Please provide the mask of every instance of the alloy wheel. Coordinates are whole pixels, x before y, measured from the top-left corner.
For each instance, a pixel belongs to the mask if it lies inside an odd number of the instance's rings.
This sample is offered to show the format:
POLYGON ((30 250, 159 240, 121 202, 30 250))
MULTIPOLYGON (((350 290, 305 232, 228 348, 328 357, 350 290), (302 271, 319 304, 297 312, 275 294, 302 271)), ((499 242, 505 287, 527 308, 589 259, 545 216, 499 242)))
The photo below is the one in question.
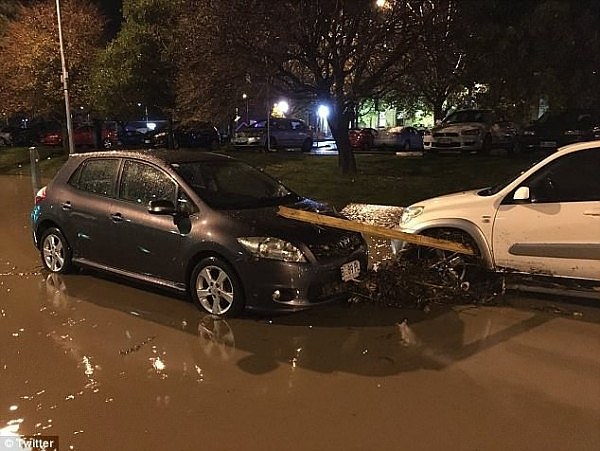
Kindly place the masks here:
POLYGON ((234 301, 234 285, 231 279, 225 270, 218 266, 212 265, 208 265, 201 269, 197 275, 195 287, 198 300, 205 310, 214 315, 223 315, 230 309, 234 301))

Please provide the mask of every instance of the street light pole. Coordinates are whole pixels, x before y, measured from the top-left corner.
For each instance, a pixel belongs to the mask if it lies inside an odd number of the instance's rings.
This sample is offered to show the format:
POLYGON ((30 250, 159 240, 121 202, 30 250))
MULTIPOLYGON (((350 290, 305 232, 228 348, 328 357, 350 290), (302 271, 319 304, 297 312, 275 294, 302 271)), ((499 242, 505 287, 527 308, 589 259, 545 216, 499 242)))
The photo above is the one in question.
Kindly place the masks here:
POLYGON ((68 150, 71 155, 74 151, 74 144, 72 124, 68 88, 68 74, 66 64, 63 41, 61 21, 60 6, 59 0, 56 0, 56 5, 60 51, 62 71, 62 77, 66 115, 66 121, 68 140, 68 150))
POLYGON ((249 125, 249 114, 248 101, 249 103, 248 97, 246 93, 244 93, 243 92, 242 97, 245 101, 246 115, 246 125, 249 125))

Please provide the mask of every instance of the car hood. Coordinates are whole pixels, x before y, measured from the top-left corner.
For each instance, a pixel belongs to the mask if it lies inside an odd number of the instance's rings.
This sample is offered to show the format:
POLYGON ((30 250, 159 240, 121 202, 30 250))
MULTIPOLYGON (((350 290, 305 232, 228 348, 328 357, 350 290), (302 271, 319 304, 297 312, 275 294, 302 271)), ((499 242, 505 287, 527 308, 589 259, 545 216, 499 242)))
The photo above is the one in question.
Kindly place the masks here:
POLYGON ((463 122, 465 123, 442 124, 437 126, 432 129, 433 132, 459 132, 466 129, 472 129, 476 128, 481 129, 485 129, 485 125, 481 123, 477 122, 463 122))
MULTIPOLYGON (((278 206, 254 209, 234 210, 223 211, 227 218, 236 224, 242 225, 240 232, 248 236, 272 236, 294 242, 303 242, 309 245, 336 242, 345 237, 358 235, 354 232, 325 227, 301 221, 285 218, 277 214, 278 206)), ((339 217, 332 208, 322 203, 308 199, 302 199, 301 201, 284 206, 291 208, 339 217)))
POLYGON ((472 205, 475 199, 489 199, 489 196, 479 196, 478 193, 483 189, 473 189, 475 190, 470 190, 453 193, 432 198, 416 203, 412 206, 423 206, 427 209, 441 209, 439 208, 447 209, 451 209, 459 207, 466 204, 472 205))
POLYGON ((477 189, 450 194, 429 199, 414 204, 409 208, 424 207, 421 214, 407 223, 401 225, 401 229, 414 232, 426 227, 429 223, 449 220, 452 221, 458 218, 466 220, 476 224, 480 224, 483 217, 493 218, 501 197, 495 195, 485 196, 477 194, 483 189, 477 189))

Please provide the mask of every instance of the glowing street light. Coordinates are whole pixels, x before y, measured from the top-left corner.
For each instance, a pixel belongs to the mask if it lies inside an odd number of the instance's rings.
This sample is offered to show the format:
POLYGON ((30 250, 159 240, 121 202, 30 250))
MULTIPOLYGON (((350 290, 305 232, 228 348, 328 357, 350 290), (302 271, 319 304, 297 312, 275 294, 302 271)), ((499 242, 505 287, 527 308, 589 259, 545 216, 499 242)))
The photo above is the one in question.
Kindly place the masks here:
POLYGON ((242 94, 242 98, 245 102, 246 114, 246 125, 249 125, 249 111, 248 104, 249 102, 248 97, 246 93, 244 93, 242 94))
POLYGON ((330 113, 329 107, 326 105, 319 105, 318 110, 317 108, 317 113, 320 119, 327 119, 330 113))
POLYGON ((287 101, 283 100, 279 101, 275 106, 276 111, 277 111, 284 115, 289 111, 289 105, 287 101))

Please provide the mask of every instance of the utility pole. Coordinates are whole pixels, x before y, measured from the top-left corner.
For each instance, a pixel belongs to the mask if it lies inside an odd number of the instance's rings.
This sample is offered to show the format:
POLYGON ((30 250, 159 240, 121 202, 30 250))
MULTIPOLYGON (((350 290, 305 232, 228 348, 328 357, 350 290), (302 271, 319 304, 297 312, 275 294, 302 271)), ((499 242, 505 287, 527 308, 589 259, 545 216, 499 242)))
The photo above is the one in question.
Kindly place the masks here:
POLYGON ((65 103, 66 117, 66 121, 68 140, 68 146, 69 154, 74 153, 74 144, 72 124, 68 88, 68 75, 65 58, 61 23, 60 4, 59 0, 56 0, 56 5, 60 51, 62 71, 62 78, 65 103))

